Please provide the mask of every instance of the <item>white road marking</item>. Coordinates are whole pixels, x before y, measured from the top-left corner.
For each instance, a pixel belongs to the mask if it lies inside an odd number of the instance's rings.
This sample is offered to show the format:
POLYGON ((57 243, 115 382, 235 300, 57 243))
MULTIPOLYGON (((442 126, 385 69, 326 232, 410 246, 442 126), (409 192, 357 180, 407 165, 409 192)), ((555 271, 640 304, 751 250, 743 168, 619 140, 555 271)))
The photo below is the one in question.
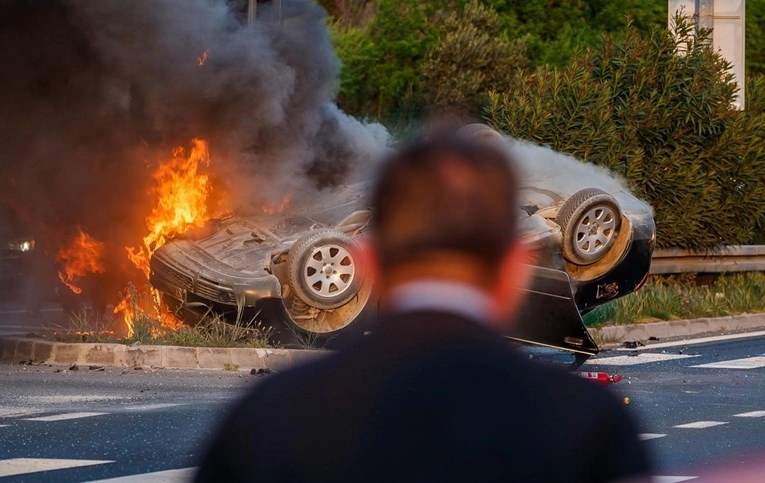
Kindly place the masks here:
POLYGON ((667 436, 667 434, 653 433, 642 433, 638 434, 638 439, 642 441, 661 438, 667 436))
POLYGON ((765 331, 755 331, 757 332, 752 332, 719 336, 715 336, 693 339, 652 344, 648 344, 635 348, 618 348, 617 351, 639 351, 651 349, 665 348, 700 344, 712 342, 732 340, 753 337, 765 336, 765 331))
POLYGON ((107 414, 109 413, 97 412, 76 412, 74 413, 66 413, 55 415, 32 418, 25 418, 25 420, 32 421, 40 421, 47 422, 67 420, 84 418, 98 416, 107 414))
POLYGON ((0 418, 6 418, 26 416, 37 414, 44 412, 43 410, 30 408, 16 407, 9 408, 0 408, 0 418))
POLYGON ((590 359, 584 363, 590 365, 601 365, 624 366, 634 365, 672 360, 696 357, 699 355, 672 354, 652 353, 642 353, 636 356, 619 356, 599 358, 590 359))
POLYGON ((155 404, 150 404, 130 406, 126 406, 120 409, 128 411, 148 411, 173 407, 181 406, 181 403, 159 403, 155 404))
POLYGON ((30 458, 13 458, 15 459, 0 460, 0 477, 17 475, 47 471, 95 465, 111 463, 114 461, 97 460, 50 459, 30 458))
POLYGON ((677 483, 685 481, 693 480, 699 478, 696 476, 653 476, 651 482, 654 483, 677 483))
POLYGON ((736 417, 739 417, 756 418, 765 416, 765 411, 751 411, 753 412, 749 412, 737 414, 733 415, 736 417))
POLYGON ((756 356, 753 357, 731 360, 705 364, 691 366, 691 367, 704 368, 742 369, 753 369, 763 367, 765 367, 765 356, 756 356))
POLYGON ((91 402, 110 401, 127 399, 127 396, 99 395, 57 395, 53 396, 27 396, 23 398, 29 402, 34 401, 35 403, 56 404, 64 404, 74 402, 91 402))
POLYGON ((170 470, 129 476, 95 481, 92 483, 176 483, 187 482, 191 480, 197 468, 192 467, 182 469, 170 470))
POLYGON ((6 427, 9 425, 0 424, 0 427, 6 427))
POLYGON ((690 429, 702 429, 728 424, 727 422, 713 421, 698 421, 696 422, 688 423, 674 426, 675 428, 690 429))

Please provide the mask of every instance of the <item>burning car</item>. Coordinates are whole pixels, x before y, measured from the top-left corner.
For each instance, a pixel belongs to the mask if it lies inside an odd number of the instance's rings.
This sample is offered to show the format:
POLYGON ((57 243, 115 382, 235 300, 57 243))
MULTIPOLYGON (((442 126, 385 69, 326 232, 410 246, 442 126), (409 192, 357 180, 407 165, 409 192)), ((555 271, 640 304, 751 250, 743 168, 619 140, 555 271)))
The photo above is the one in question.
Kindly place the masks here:
MULTIPOLYGON (((358 183, 342 187, 331 201, 283 214, 267 214, 251 217, 233 216, 213 221, 204 234, 187 234, 169 241, 154 252, 150 261, 150 281, 170 307, 186 322, 193 323, 206 311, 227 314, 232 318, 281 321, 291 332, 327 336, 349 333, 363 324, 359 316, 370 303, 371 282, 354 258, 354 244, 369 226, 373 216, 366 203, 370 184, 358 183)), ((572 193, 537 185, 521 188, 521 223, 526 239, 537 247, 538 256, 526 303, 510 337, 520 341, 563 349, 587 356, 597 353, 598 347, 585 328, 580 316, 597 306, 637 290, 647 278, 655 240, 655 228, 651 209, 623 188, 607 191, 594 185, 572 193)), ((497 132, 483 126, 476 131, 481 136, 499 137, 497 132)))

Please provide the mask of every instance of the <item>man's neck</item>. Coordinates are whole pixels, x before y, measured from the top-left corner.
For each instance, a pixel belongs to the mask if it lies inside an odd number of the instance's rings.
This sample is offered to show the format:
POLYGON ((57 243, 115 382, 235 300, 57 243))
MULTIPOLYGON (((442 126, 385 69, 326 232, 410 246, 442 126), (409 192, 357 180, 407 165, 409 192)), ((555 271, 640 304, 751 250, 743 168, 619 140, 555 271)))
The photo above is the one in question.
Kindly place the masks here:
POLYGON ((386 309, 390 314, 419 311, 433 311, 453 313, 483 324, 489 324, 493 306, 492 298, 483 290, 471 284, 453 280, 421 278, 400 283, 390 288, 384 300, 386 309))

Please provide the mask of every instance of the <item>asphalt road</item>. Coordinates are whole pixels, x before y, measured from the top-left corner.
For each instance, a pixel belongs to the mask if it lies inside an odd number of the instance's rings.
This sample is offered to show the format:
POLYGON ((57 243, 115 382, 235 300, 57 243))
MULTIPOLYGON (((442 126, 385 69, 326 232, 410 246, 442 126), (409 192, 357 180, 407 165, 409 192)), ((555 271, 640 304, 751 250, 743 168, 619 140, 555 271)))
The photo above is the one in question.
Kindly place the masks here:
MULTIPOLYGON (((107 369, 99 371, 81 367, 76 370, 46 366, 0 365, 0 481, 73 482, 119 478, 122 483, 145 481, 184 481, 199 455, 201 446, 218 420, 243 388, 269 377, 222 371, 132 370, 107 369)), ((609 387, 618 398, 630 397, 629 411, 639 420, 644 443, 657 462, 657 481, 670 482, 688 481, 724 464, 742 464, 751 460, 751 454, 765 455, 765 334, 730 340, 719 340, 696 345, 651 348, 638 351, 609 351, 588 362, 581 370, 620 373, 625 379, 609 387)))
POLYGON ((624 375, 625 379, 611 387, 620 397, 630 397, 629 409, 638 419, 648 448, 663 474, 705 474, 723 465, 736 465, 748 463, 754 458, 765 459, 765 333, 754 336, 742 334, 742 338, 717 340, 699 344, 673 343, 671 347, 648 347, 638 351, 624 350, 604 352, 581 368, 587 371, 605 371, 624 375))

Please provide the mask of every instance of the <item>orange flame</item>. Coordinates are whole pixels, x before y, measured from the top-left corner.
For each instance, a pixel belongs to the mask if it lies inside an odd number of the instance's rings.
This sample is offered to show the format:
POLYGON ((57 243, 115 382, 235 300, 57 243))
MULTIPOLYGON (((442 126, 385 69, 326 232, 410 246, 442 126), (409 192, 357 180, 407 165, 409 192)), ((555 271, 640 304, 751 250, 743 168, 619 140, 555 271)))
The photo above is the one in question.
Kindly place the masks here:
MULTIPOLYGON (((155 186, 153 191, 157 199, 156 204, 151 213, 146 219, 148 233, 143 239, 143 245, 139 247, 126 247, 128 257, 145 275, 148 280, 150 269, 150 256, 170 239, 191 229, 204 226, 211 218, 207 205, 208 198, 211 188, 209 176, 199 173, 201 169, 209 165, 209 157, 208 142, 194 138, 189 154, 182 146, 173 149, 172 158, 160 164, 154 174, 155 186)), ((130 335, 137 317, 150 313, 156 316, 165 328, 173 330, 179 328, 183 323, 161 306, 159 292, 151 288, 151 300, 136 300, 137 296, 136 292, 128 293, 114 309, 115 314, 122 312, 130 335)))
POLYGON ((174 236, 185 233, 190 229, 204 226, 210 219, 207 208, 207 199, 210 192, 209 176, 199 173, 200 167, 209 166, 209 154, 207 141, 195 138, 189 156, 183 147, 174 147, 172 159, 160 165, 154 175, 156 186, 154 190, 158 202, 146 220, 149 232, 143 239, 143 247, 126 247, 129 259, 149 277, 149 260, 154 251, 174 236))
POLYGON ((262 208, 262 212, 267 215, 278 214, 284 212, 284 210, 288 208, 291 202, 292 198, 290 195, 286 195, 278 205, 266 206, 262 208))
POLYGON ((200 68, 204 66, 208 59, 209 55, 209 49, 208 47, 197 59, 197 64, 200 68))
POLYGON ((105 270, 103 263, 103 258, 105 251, 105 244, 93 238, 84 231, 82 227, 78 227, 78 235, 72 239, 69 243, 60 249, 57 255, 57 260, 64 265, 63 271, 59 271, 58 275, 61 281, 71 290, 76 294, 80 294, 83 290, 74 283, 80 278, 90 274, 103 273, 105 270))

